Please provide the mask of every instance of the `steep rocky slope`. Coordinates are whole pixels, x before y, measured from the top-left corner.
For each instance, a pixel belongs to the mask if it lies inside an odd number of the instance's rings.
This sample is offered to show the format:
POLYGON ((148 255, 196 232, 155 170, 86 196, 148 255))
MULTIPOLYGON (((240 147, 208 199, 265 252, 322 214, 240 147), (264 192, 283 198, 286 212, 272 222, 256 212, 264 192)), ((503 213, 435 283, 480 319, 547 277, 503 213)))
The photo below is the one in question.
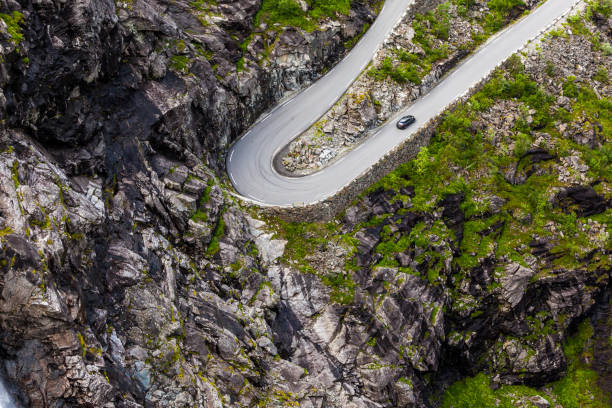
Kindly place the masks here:
POLYGON ((547 40, 523 55, 512 58, 474 97, 447 115, 437 129, 430 146, 367 191, 342 217, 328 224, 280 224, 278 229, 288 241, 286 255, 303 272, 317 275, 331 290, 330 299, 344 308, 326 307, 310 324, 335 352, 359 373, 365 392, 391 398, 390 406, 411 406, 408 401, 442 403, 447 407, 504 406, 580 406, 565 397, 573 393, 601 408, 609 405, 610 387, 599 390, 596 380, 571 379, 554 385, 554 392, 545 389, 576 364, 568 364, 562 345, 577 323, 610 291, 612 198, 610 142, 611 94, 610 3, 601 2, 584 16, 571 17, 567 27, 553 31, 547 40), (461 377, 479 373, 496 387, 525 383, 542 389, 528 391, 517 389, 506 399, 478 399, 479 388, 462 394, 464 402, 429 391, 461 377), (544 401, 524 399, 538 393, 544 401), (579 384, 574 391, 568 388, 574 380, 579 384))
MULTIPOLYGON (((487 93, 444 121, 430 149, 384 180, 330 224, 290 224, 274 219, 260 221, 255 210, 242 209, 224 187, 221 155, 225 145, 286 92, 309 82, 343 54, 344 46, 373 16, 373 6, 355 3, 348 15, 321 19, 322 30, 309 33, 259 21, 259 2, 110 1, 106 0, 16 2, 1 0, 0 131, 0 369, 20 405, 35 407, 289 407, 417 407, 437 404, 435 396, 452 380, 486 370, 497 384, 524 383, 539 385, 563 375, 566 363, 560 342, 608 288, 610 269, 610 69, 609 45, 612 22, 604 10, 571 24, 572 35, 562 31, 522 62, 516 61, 493 82, 487 93)), ((605 340, 607 322, 594 323, 598 356, 609 355, 605 340)), ((597 368, 605 388, 605 367, 597 368)), ((596 309, 605 311, 605 297, 596 309)))
POLYGON ((228 2, 180 1, 80 1, 67 3, 51 1, 17 3, 11 0, 3 2, 3 63, 1 108, 7 126, 26 128, 38 140, 61 148, 77 146, 81 149, 64 149, 62 158, 78 173, 100 174, 100 166, 110 167, 102 153, 113 148, 111 141, 122 142, 129 133, 133 140, 148 141, 158 149, 174 156, 194 155, 216 166, 216 153, 251 124, 256 117, 285 94, 311 81, 345 52, 345 43, 376 17, 373 7, 357 2, 347 15, 339 15, 340 21, 322 20, 321 29, 310 32, 254 25, 260 5, 259 1, 228 2), (11 23, 17 33, 11 34, 11 23))
POLYGON ((374 4, 358 3, 335 19, 320 17, 320 29, 311 32, 268 25, 257 15, 261 2, 109 1, 0 1, 0 141, 1 307, 3 376, 20 389, 19 399, 25 406, 239 406, 281 404, 305 370, 285 360, 277 360, 267 313, 278 309, 278 296, 266 289, 266 273, 283 246, 250 229, 248 220, 221 188, 212 168, 222 174, 221 155, 226 144, 285 94, 313 80, 345 52, 345 44, 376 16, 374 4))

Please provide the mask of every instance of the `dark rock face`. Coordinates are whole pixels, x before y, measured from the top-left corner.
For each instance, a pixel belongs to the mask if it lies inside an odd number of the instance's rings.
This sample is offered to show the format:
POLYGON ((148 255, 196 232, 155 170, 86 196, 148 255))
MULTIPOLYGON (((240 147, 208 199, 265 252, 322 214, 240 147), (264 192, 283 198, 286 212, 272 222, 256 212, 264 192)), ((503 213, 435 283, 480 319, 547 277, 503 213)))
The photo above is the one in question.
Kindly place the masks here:
MULTIPOLYGON (((440 272, 443 285, 403 272, 407 269, 419 272, 421 276, 432 267, 426 251, 437 253, 448 251, 455 256, 460 256, 457 236, 461 236, 464 215, 460 207, 464 198, 462 194, 446 195, 431 213, 421 214, 410 212, 403 214, 398 201, 393 200, 394 192, 380 189, 363 198, 359 204, 346 211, 349 225, 356 212, 366 221, 376 214, 376 208, 383 208, 392 214, 377 226, 358 229, 354 236, 357 240, 356 264, 362 268, 357 286, 368 291, 357 297, 358 309, 367 314, 371 303, 367 296, 376 297, 381 304, 378 313, 388 313, 385 318, 366 318, 360 321, 393 322, 387 329, 374 323, 367 332, 377 339, 370 359, 385 358, 394 350, 405 350, 397 357, 396 369, 378 378, 379 384, 396 384, 383 392, 399 405, 406 397, 397 387, 408 378, 413 385, 410 392, 419 400, 435 385, 423 375, 435 371, 443 383, 457 371, 467 376, 483 369, 496 373, 495 382, 507 384, 525 383, 538 386, 557 379, 565 371, 565 359, 561 344, 571 320, 587 313, 610 284, 610 270, 597 267, 597 260, 578 270, 558 270, 548 276, 538 278, 536 269, 513 262, 507 263, 503 271, 495 271, 495 265, 504 262, 494 256, 483 260, 464 278, 458 278, 456 266, 446 262, 440 272), (383 242, 383 229, 391 227, 396 237, 405 237, 416 225, 425 223, 424 235, 435 228, 437 237, 429 236, 432 241, 423 247, 417 242, 394 256, 399 267, 387 268, 375 265, 383 258, 375 249, 383 242), (439 220, 454 234, 443 237, 442 242, 434 242, 440 237, 439 220), (419 324, 426 325, 421 329, 431 334, 423 337, 414 328, 419 324), (419 323, 419 318, 429 313, 431 318, 419 323), (430 333, 445 333, 440 337, 430 333), (405 345, 401 341, 410 338, 405 345), (433 323, 435 327, 424 328, 433 323)), ((543 240, 532 242, 533 254, 544 261, 550 255, 555 243, 543 240)), ((584 208, 599 208, 600 197, 583 189, 570 189, 570 196, 580 191, 584 208)), ((485 234, 493 234, 502 226, 493 224, 485 234)))
POLYGON ((594 309, 593 314, 591 319, 594 327, 594 354, 592 364, 592 368, 600 375, 598 383, 602 390, 608 394, 612 391, 612 352, 609 341, 612 322, 610 290, 603 295, 601 300, 594 309))
POLYGON ((612 206, 611 200, 607 200, 602 196, 597 194, 592 186, 573 186, 564 190, 557 195, 556 200, 559 206, 563 208, 567 211, 576 210, 577 215, 582 216, 589 216, 602 213, 608 208, 612 206))
MULTIPOLYGON (((348 16, 339 16, 341 23, 324 21, 320 30, 309 33, 291 29, 255 27, 255 16, 262 3, 257 0, 206 2, 151 0, 0 1, 0 13, 14 19, 20 39, 0 17, 0 347, 3 376, 18 389, 24 407, 150 407, 283 405, 284 400, 299 400, 312 405, 309 389, 326 390, 338 373, 313 381, 301 381, 305 368, 283 359, 294 347, 289 329, 301 330, 293 309, 278 301, 282 283, 278 259, 285 244, 263 232, 226 195, 213 171, 222 169, 224 147, 285 94, 310 83, 345 53, 344 43, 375 18, 373 3, 356 3, 348 16)), ((325 365, 327 358, 321 350, 310 360, 325 365)), ((314 393, 312 401, 327 397, 314 393)))
MULTIPOLYGON (((4 93, 2 111, 8 126, 26 127, 38 141, 54 146, 53 152, 74 174, 96 174, 113 172, 119 159, 102 155, 111 149, 123 154, 129 143, 148 141, 156 150, 186 160, 186 155, 204 156, 211 166, 217 165, 216 155, 260 114, 288 91, 296 90, 316 78, 321 70, 339 59, 345 50, 343 45, 354 30, 335 26, 310 34, 291 29, 267 32, 270 43, 258 50, 239 48, 240 43, 251 38, 255 15, 260 7, 260 1, 221 2, 205 12, 198 6, 186 1, 129 1, 116 3, 110 0, 85 0, 67 3, 52 1, 19 4, 14 2, 7 3, 4 10, 24 13, 23 42, 8 48, 0 82, 4 93), (236 64, 242 57, 245 62, 244 71, 237 70, 236 64), (219 13, 215 23, 209 22, 211 13, 219 13), (260 55, 264 48, 269 48, 266 59, 260 55)), ((359 28, 376 16, 367 5, 359 4, 351 15, 343 18, 359 28)))

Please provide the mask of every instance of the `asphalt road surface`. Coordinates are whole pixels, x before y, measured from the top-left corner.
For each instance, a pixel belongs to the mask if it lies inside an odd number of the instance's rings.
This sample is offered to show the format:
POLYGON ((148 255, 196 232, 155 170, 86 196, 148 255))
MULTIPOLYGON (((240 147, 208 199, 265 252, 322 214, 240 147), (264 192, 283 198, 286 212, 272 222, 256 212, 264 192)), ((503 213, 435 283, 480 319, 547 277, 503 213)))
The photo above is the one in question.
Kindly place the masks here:
POLYGON ((327 74, 312 85, 264 115, 238 140, 231 147, 227 156, 227 169, 231 182, 240 195, 258 204, 280 206, 310 204, 331 196, 367 170, 397 145, 409 138, 423 125, 439 114, 455 100, 467 92, 498 65, 518 50, 571 8, 578 0, 549 0, 521 20, 497 34, 451 72, 431 91, 391 119, 360 145, 327 167, 313 174, 301 177, 289 177, 279 174, 273 167, 274 157, 289 143, 316 122, 344 93, 370 61, 373 55, 414 0, 387 0, 375 22, 350 53, 327 74), (408 114, 414 115, 417 121, 406 130, 398 130, 395 126, 396 118, 408 114))

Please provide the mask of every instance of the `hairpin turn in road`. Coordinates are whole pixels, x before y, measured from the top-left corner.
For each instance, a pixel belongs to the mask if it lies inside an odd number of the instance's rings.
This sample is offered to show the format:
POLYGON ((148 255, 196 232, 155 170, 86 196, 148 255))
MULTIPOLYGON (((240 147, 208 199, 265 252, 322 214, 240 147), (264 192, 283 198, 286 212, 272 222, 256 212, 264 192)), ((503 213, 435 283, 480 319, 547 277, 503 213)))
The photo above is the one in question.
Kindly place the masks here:
POLYGON ((428 93, 392 118, 356 148, 327 167, 315 173, 301 177, 290 177, 279 174, 274 168, 273 159, 284 147, 315 123, 338 100, 367 65, 374 54, 414 0, 387 0, 375 22, 348 55, 323 77, 258 120, 229 150, 226 163, 231 182, 240 195, 251 201, 261 205, 285 206, 301 204, 310 204, 332 196, 380 160, 397 145, 410 138, 419 128, 438 115, 455 100, 465 94, 500 64, 570 10, 578 0, 548 0, 525 17, 494 36, 444 78, 428 93), (396 128, 396 118, 412 114, 417 121, 404 131, 396 128))

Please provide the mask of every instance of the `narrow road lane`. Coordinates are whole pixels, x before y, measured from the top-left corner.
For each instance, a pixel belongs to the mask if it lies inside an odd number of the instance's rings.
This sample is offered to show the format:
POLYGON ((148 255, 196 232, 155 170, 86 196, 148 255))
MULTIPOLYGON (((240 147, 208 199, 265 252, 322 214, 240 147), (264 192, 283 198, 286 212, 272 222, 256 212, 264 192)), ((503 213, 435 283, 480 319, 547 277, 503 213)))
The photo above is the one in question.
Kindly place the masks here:
POLYGON ((423 125, 439 114, 454 101, 467 92, 498 65, 509 57, 565 13, 575 4, 578 0, 549 0, 520 21, 500 32, 477 50, 474 54, 456 68, 428 93, 383 126, 359 146, 331 165, 313 174, 302 177, 288 177, 280 175, 273 167, 273 159, 280 150, 316 122, 344 93, 354 80, 367 65, 376 51, 414 0, 387 0, 376 21, 349 54, 326 75, 291 99, 278 106, 266 116, 259 119, 244 136, 233 145, 227 155, 227 170, 235 189, 243 196, 259 204, 272 205, 310 204, 331 196, 367 170, 397 145, 409 138, 423 125), (395 118, 406 114, 413 114, 418 121, 403 132, 395 127, 395 118))

